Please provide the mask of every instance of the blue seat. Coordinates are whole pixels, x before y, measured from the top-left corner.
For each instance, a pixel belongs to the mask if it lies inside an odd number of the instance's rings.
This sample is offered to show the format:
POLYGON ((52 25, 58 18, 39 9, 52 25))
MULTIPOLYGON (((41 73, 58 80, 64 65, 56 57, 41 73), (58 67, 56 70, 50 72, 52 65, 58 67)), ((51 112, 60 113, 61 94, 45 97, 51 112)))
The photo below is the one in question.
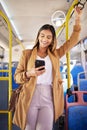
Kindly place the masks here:
POLYGON ((63 66, 60 66, 60 72, 62 72, 63 68, 63 66))
MULTIPOLYGON (((4 76, 3 75, 2 71, 1 73, 0 71, 0 77, 4 76)), ((2 70, 1 66, 0 69, 1 70, 2 70)))
MULTIPOLYGON (((78 85, 77 79, 78 77, 78 73, 83 72, 84 72, 84 70, 82 66, 83 65, 75 65, 71 71, 71 72, 73 79, 73 83, 74 85, 78 85)), ((85 78, 84 74, 83 76, 82 74, 81 78, 85 78)))
POLYGON ((12 89, 15 89, 20 85, 16 83, 14 79, 14 75, 15 73, 16 67, 12 67, 12 89))
POLYGON ((77 97, 77 101, 75 102, 69 103, 68 100, 68 96, 66 96, 66 121, 65 126, 66 124, 66 130, 86 130, 87 128, 87 102, 85 102, 83 96, 84 98, 84 94, 86 94, 87 96, 87 92, 85 91, 74 91, 71 93, 77 97))
MULTIPOLYGON (((9 75, 8 72, 3 72, 3 76, 6 77, 9 75)), ((7 67, 2 68, 5 70, 9 70, 9 68, 7 67)))
MULTIPOLYGON (((8 62, 4 62, 3 65, 3 70, 8 70, 9 68, 9 63, 8 62)), ((3 76, 6 77, 8 76, 8 72, 3 72, 3 76)))
POLYGON ((86 130, 87 128, 87 106, 72 106, 74 107, 70 107, 68 111, 69 115, 68 118, 68 130, 86 130))
POLYGON ((87 91, 87 80, 81 80, 80 83, 79 89, 82 91, 87 91))
MULTIPOLYGON (((87 91, 87 80, 81 80, 80 82, 80 86, 79 87, 80 91, 87 91)), ((85 96, 83 97, 86 102, 87 100, 87 95, 83 95, 85 96)))
MULTIPOLYGON (((81 91, 87 91, 87 72, 85 70, 84 72, 80 72, 78 75, 78 89, 81 91), (85 75, 85 78, 82 78, 82 75, 85 75)), ((87 95, 84 95, 84 100, 87 101, 87 95)))

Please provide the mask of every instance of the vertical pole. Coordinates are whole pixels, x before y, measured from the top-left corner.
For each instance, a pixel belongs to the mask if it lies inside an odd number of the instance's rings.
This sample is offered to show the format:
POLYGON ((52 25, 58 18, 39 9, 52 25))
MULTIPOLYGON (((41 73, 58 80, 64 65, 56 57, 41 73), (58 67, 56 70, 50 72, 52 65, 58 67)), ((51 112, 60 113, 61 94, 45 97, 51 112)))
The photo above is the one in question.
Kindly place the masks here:
MULTIPOLYGON (((9 36, 9 67, 8 74, 9 72, 8 78, 7 78, 9 82, 8 93, 8 104, 11 96, 12 88, 12 64, 11 66, 12 58, 12 31, 10 23, 8 19, 0 9, 0 14, 4 19, 6 22, 8 26, 9 36)), ((8 111, 7 114, 8 112, 8 130, 12 130, 12 113, 8 111)), ((3 79, 4 81, 4 78, 3 79)), ((4 114, 4 111, 3 112, 4 114)))

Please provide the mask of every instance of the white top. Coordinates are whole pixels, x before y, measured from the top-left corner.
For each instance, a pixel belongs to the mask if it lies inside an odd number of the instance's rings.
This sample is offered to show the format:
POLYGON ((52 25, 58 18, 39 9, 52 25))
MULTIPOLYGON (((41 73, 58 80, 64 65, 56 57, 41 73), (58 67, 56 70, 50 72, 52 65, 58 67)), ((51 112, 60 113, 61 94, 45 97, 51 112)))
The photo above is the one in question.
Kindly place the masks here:
POLYGON ((50 59, 48 55, 44 58, 42 58, 38 56, 37 57, 38 60, 44 60, 45 62, 45 67, 46 71, 44 73, 37 77, 37 84, 41 84, 50 85, 52 84, 52 64, 50 59))

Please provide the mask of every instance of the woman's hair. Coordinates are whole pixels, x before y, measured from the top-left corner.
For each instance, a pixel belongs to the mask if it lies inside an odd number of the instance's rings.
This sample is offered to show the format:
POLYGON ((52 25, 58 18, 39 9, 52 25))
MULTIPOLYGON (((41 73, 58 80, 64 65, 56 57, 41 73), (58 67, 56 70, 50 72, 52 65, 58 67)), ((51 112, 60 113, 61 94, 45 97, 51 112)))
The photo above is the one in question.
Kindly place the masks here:
POLYGON ((38 49, 39 47, 39 42, 38 38, 40 34, 41 31, 44 30, 50 30, 52 34, 52 42, 49 46, 50 51, 52 52, 56 49, 56 45, 57 43, 55 30, 53 26, 49 24, 46 24, 44 25, 39 29, 35 43, 35 46, 33 48, 37 47, 38 49))

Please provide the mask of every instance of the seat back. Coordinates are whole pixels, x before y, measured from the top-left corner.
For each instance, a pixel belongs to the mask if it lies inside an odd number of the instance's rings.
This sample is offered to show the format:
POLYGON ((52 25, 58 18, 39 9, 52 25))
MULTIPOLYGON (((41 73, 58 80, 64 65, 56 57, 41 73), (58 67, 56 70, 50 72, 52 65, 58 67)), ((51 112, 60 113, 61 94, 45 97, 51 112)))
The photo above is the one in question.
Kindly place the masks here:
POLYGON ((87 102, 84 101, 84 95, 87 95, 87 92, 85 91, 73 91, 72 94, 76 96, 74 97, 78 97, 77 98, 76 102, 71 102, 73 103, 69 102, 68 101, 68 95, 66 95, 66 104, 65 102, 66 108, 66 125, 65 123, 66 130, 86 130, 87 128, 87 102))
POLYGON ((12 67, 12 89, 14 89, 18 88, 19 84, 16 83, 14 79, 14 75, 15 73, 16 67, 12 67))
MULTIPOLYGON (((78 73, 83 72, 84 72, 83 66, 81 65, 75 65, 71 71, 71 72, 73 79, 73 83, 74 85, 78 85, 77 81, 78 75, 78 73)), ((81 77, 84 78, 84 76, 81 77)))
POLYGON ((78 89, 82 91, 87 91, 87 71, 82 72, 78 73, 78 89), (84 75, 84 78, 81 77, 84 75))
MULTIPOLYGON (((81 91, 87 91, 87 71, 83 71, 85 72, 80 72, 78 75, 78 89, 81 91), (82 78, 83 74, 85 77, 86 78, 82 78)), ((84 95, 84 100, 87 101, 87 95, 84 95)))

